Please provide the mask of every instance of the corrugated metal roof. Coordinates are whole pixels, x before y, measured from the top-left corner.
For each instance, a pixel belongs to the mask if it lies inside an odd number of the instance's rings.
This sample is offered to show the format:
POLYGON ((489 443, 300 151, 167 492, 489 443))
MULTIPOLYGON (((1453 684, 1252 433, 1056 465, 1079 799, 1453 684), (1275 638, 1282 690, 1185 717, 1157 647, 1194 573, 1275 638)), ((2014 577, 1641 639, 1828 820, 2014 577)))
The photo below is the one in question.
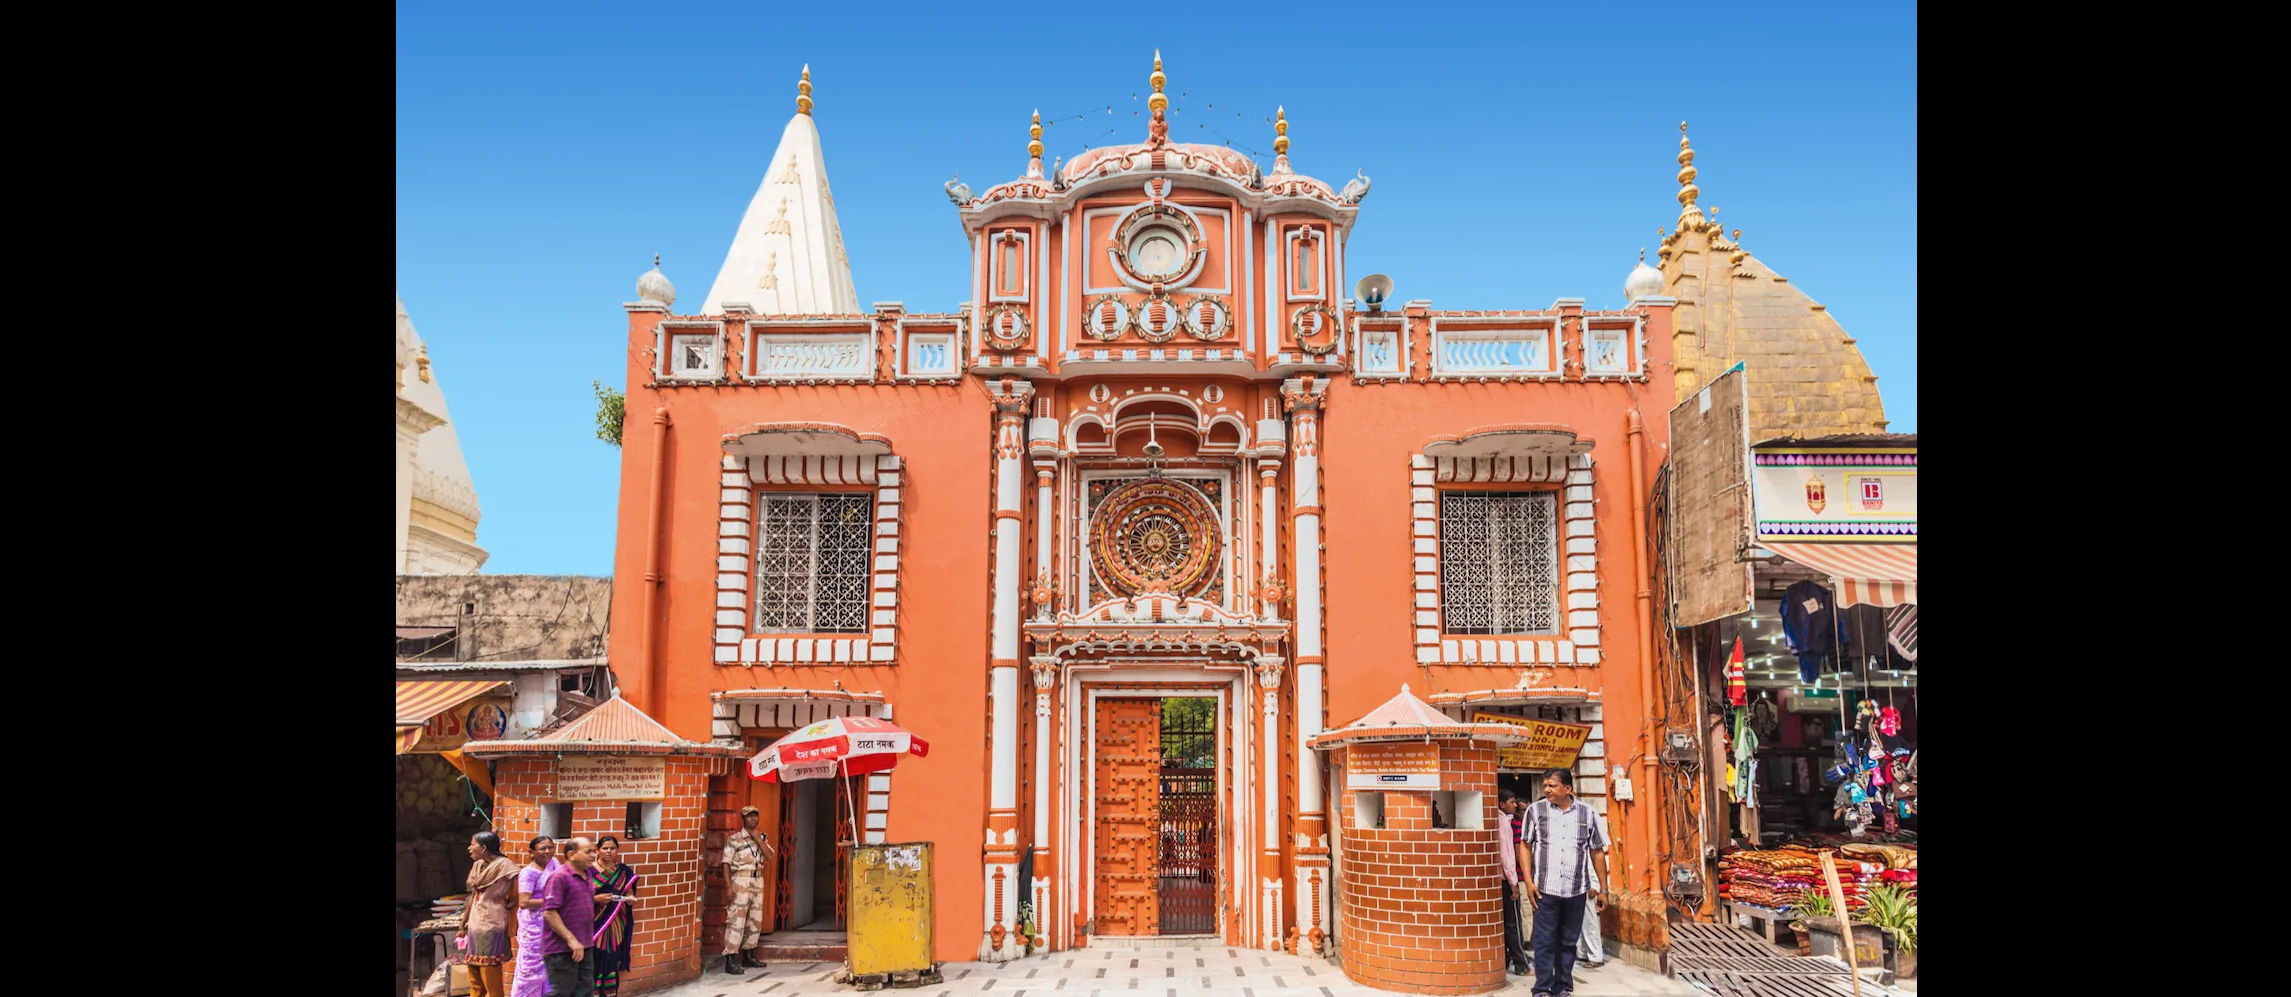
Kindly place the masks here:
POLYGON ((425 725, 430 719, 469 700, 508 686, 509 682, 498 680, 445 680, 441 681, 396 681, 396 725, 425 725))

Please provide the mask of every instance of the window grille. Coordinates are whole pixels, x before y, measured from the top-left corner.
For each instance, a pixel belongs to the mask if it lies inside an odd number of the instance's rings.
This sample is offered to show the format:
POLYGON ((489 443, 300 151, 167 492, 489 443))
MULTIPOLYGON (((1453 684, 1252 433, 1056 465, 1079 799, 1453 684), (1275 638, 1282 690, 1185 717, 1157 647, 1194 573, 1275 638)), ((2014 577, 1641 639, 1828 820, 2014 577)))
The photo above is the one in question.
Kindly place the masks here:
POLYGON ((1552 492, 1495 492, 1449 491, 1441 493, 1440 538, 1441 606, 1444 632, 1455 634, 1556 634, 1559 620, 1556 503, 1552 492))
POLYGON ((756 548, 757 596, 755 631, 765 633, 859 633, 868 631, 868 601, 871 584, 873 498, 866 494, 765 494, 761 496, 756 548))

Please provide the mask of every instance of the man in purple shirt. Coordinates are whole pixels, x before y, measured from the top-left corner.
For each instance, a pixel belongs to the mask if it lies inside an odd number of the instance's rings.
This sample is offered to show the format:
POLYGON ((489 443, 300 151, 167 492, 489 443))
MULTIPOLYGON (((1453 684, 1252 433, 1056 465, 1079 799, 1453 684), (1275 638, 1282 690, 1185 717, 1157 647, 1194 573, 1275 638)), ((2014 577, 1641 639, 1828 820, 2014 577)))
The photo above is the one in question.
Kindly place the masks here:
POLYGON ((562 865, 548 874, 541 896, 543 916, 547 930, 540 947, 551 997, 593 997, 596 961, 587 957, 586 950, 595 932, 594 890, 587 873, 596 856, 589 838, 573 837, 560 850, 562 865))

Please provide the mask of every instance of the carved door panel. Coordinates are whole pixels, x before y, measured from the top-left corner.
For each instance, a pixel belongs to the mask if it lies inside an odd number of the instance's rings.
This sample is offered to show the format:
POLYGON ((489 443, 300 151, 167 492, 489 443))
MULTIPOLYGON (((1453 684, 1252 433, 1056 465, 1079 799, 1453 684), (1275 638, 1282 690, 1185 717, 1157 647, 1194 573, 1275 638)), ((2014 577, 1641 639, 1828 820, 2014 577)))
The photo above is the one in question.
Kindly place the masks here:
POLYGON ((1111 936, 1144 936, 1158 933, 1157 873, 1161 819, 1159 803, 1161 765, 1159 727, 1160 699, 1105 699, 1098 702, 1093 764, 1096 823, 1094 832, 1095 932, 1111 936))

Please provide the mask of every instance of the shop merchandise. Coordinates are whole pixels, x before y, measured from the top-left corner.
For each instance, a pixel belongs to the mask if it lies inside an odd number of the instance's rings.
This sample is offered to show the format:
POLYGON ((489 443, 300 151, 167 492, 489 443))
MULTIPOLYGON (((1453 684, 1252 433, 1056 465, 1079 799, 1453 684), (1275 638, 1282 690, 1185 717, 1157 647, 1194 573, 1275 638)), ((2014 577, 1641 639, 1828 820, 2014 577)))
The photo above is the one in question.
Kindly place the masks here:
POLYGON ((1784 635, 1792 653, 1799 657, 1800 678, 1810 683, 1819 677, 1823 665, 1836 651, 1835 614, 1831 592, 1819 583, 1808 581, 1795 584, 1784 591, 1781 602, 1784 635))
POLYGON ((1733 643, 1726 671, 1727 693, 1729 704, 1738 707, 1745 705, 1747 700, 1746 670, 1741 638, 1738 636, 1733 643))
POLYGON ((1894 607, 1886 613, 1887 642, 1901 658, 1914 663, 1917 657, 1917 608, 1913 603, 1894 607))

